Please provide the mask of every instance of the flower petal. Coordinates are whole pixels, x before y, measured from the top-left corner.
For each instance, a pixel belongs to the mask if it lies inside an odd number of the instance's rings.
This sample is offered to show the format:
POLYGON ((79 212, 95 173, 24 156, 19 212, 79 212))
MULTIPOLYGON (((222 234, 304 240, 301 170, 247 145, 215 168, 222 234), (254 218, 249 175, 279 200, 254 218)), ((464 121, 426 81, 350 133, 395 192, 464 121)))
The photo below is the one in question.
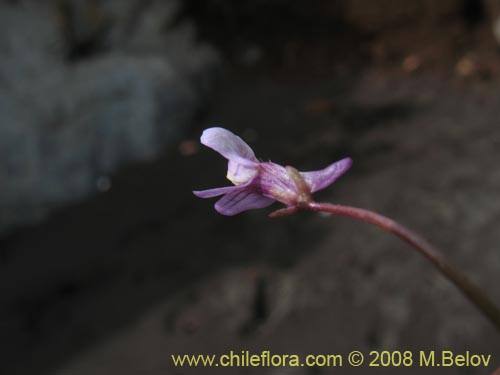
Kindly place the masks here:
POLYGON ((238 190, 242 190, 246 188, 251 185, 253 181, 249 181, 244 184, 237 186, 230 186, 210 189, 199 191, 193 191, 193 194, 201 198, 210 198, 218 196, 224 194, 230 193, 238 190))
POLYGON ((264 195, 273 197, 276 200, 288 205, 297 199, 297 190, 296 186, 285 167, 271 162, 260 162, 259 181, 261 190, 264 195))
POLYGON ((323 189, 329 186, 334 182, 351 167, 352 163, 352 158, 345 158, 336 162, 321 170, 317 171, 305 172, 300 172, 306 182, 310 187, 312 193, 323 189))
POLYGON ((252 166, 244 163, 239 163, 229 159, 228 166, 227 174, 226 176, 229 181, 236 185, 241 185, 253 179, 257 175, 258 171, 258 164, 252 162, 252 166))
POLYGON ((221 214, 228 216, 233 216, 247 210, 263 208, 270 206, 275 200, 271 198, 265 197, 248 188, 237 187, 238 189, 227 194, 215 203, 215 209, 221 214))
POLYGON ((228 160, 233 160, 238 163, 239 158, 246 159, 254 162, 258 162, 252 149, 239 137, 226 129, 218 127, 214 127, 205 130, 202 134, 201 139, 201 143, 208 147, 209 147, 218 152, 228 160))
POLYGON ((226 194, 238 189, 241 189, 241 186, 226 186, 228 187, 223 187, 210 189, 199 191, 193 191, 193 194, 201 198, 210 198, 226 194))
POLYGON ((242 139, 226 129, 218 127, 205 129, 201 137, 201 143, 215 150, 229 160, 228 165, 227 177, 234 185, 241 185, 251 180, 258 173, 258 161, 255 156, 253 151, 242 139))

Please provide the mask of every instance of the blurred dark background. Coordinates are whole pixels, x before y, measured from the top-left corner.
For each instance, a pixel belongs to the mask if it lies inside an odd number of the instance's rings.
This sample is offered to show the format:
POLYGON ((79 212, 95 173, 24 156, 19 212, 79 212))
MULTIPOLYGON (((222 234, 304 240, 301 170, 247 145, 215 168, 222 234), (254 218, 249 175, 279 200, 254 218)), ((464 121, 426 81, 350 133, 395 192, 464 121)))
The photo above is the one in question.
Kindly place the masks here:
MULTIPOLYGON (((351 350, 443 350, 493 354, 490 368, 407 368, 404 373, 488 374, 500 365, 499 335, 454 287, 404 244, 377 229, 348 219, 303 213, 283 219, 266 218, 271 209, 248 212, 232 218, 220 216, 212 208, 214 201, 195 198, 190 190, 227 185, 223 158, 198 144, 203 128, 222 125, 245 138, 261 159, 294 166, 302 170, 318 169, 348 155, 354 159, 353 169, 317 198, 365 207, 392 217, 427 236, 496 300, 500 302, 500 167, 500 2, 493 0, 238 0, 9 0, 0 1, 0 374, 151 374, 218 373, 218 369, 172 368, 171 353, 212 353, 271 350, 276 353, 345 353, 351 350)), ((332 368, 297 368, 230 369, 230 373, 328 374, 332 368)), ((349 374, 368 370, 343 367, 334 371, 349 374)), ((396 367, 378 373, 400 373, 396 367)))

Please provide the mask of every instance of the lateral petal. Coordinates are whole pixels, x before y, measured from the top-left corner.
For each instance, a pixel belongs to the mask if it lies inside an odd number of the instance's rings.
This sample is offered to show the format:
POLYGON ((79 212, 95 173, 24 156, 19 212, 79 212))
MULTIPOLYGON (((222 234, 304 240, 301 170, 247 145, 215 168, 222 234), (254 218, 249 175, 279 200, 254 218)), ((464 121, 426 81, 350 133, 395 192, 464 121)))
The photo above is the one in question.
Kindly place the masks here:
POLYGON ((222 187, 204 190, 198 191, 193 191, 193 194, 201 198, 210 198, 226 194, 238 189, 241 189, 241 186, 229 186, 225 187, 222 187))

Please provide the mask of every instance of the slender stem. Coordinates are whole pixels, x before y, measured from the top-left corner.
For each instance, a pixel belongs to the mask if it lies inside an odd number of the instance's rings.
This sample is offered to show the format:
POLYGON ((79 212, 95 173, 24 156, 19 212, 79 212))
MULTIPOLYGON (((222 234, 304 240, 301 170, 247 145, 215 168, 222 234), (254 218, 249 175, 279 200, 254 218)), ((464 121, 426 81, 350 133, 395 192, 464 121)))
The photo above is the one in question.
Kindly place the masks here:
MULTIPOLYGON (((339 215, 347 216, 373 224, 385 230, 394 234, 411 245, 420 253, 430 261, 440 272, 460 289, 463 294, 500 330, 500 310, 490 298, 478 287, 465 276, 462 272, 457 269, 433 246, 423 238, 400 224, 384 216, 371 211, 355 207, 325 203, 311 202, 301 207, 303 209, 326 212, 339 215)), ((275 217, 282 216, 293 213, 292 210, 288 211, 285 210, 281 211, 277 211, 275 217)))

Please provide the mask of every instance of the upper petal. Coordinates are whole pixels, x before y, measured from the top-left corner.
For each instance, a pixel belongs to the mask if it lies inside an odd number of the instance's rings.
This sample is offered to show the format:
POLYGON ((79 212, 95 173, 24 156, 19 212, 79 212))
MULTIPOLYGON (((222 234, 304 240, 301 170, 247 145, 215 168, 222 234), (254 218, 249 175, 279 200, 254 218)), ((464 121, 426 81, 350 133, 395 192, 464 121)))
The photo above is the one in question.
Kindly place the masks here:
POLYGON ((254 162, 258 162, 252 149, 239 137, 228 130, 218 127, 214 127, 205 130, 202 134, 201 139, 201 143, 209 147, 218 152, 227 159, 237 162, 241 159, 246 159, 254 162))
POLYGON ((215 209, 221 214, 228 216, 233 216, 247 210, 263 208, 270 206, 275 201, 274 199, 263 196, 257 192, 250 188, 242 188, 238 186, 237 189, 223 196, 215 205, 215 209))
POLYGON ((300 172, 306 182, 310 187, 312 193, 323 189, 329 186, 334 182, 351 167, 352 163, 352 158, 345 158, 336 162, 321 170, 308 172, 300 172))

